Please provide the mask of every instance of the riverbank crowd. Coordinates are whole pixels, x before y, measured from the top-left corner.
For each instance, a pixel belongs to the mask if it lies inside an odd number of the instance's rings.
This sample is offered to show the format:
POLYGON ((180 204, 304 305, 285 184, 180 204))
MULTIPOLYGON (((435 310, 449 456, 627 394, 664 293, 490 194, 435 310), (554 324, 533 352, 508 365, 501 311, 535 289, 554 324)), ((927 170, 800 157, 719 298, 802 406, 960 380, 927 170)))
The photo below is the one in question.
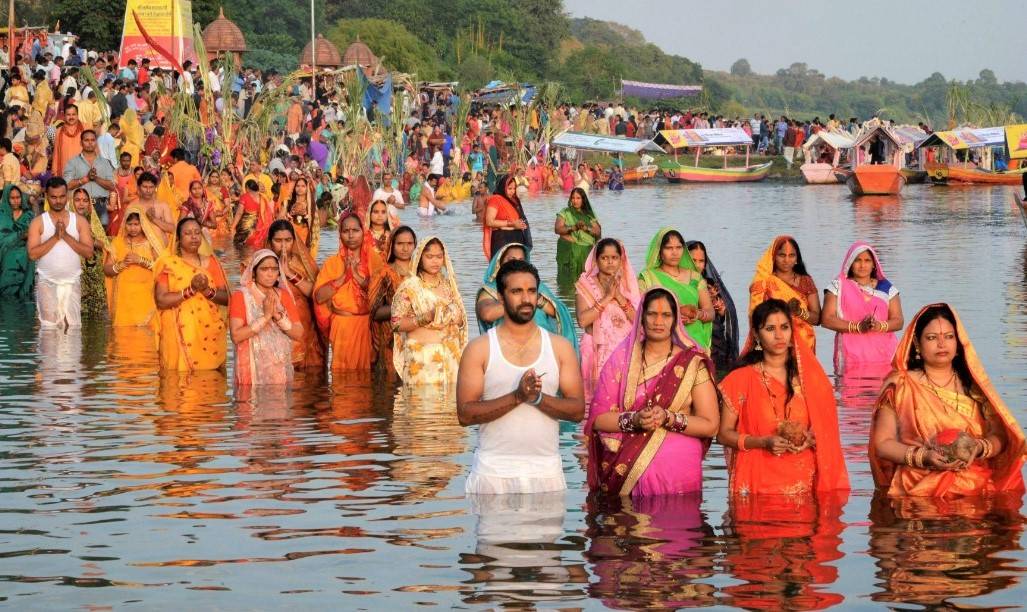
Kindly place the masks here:
MULTIPOLYGON (((668 226, 655 234, 644 261, 631 263, 622 244, 605 230, 588 200, 597 188, 623 189, 621 168, 572 163, 538 138, 547 126, 648 138, 667 126, 725 126, 735 123, 703 112, 640 112, 615 104, 529 108, 467 107, 452 91, 414 92, 403 100, 399 157, 372 131, 357 162, 339 147, 339 133, 354 134, 352 107, 339 87, 246 70, 230 79, 223 67, 204 72, 186 62, 181 75, 134 61, 122 69, 111 56, 72 48, 32 50, 7 76, 0 167, 0 300, 35 300, 41 329, 70 334, 87 324, 150 328, 165 372, 224 369, 233 344, 235 383, 241 387, 290 384, 296 370, 373 371, 379 378, 456 393, 458 420, 481 428, 466 491, 476 494, 520 494, 559 490, 566 487, 558 447, 559 420, 582 421, 589 489, 597 495, 642 497, 702 492, 702 461, 712 441, 725 447, 732 495, 829 495, 849 489, 832 383, 816 359, 815 326, 836 332, 835 370, 858 371, 883 380, 867 442, 876 485, 893 497, 1021 496, 1024 441, 1022 430, 992 386, 955 309, 942 303, 925 306, 906 322, 898 293, 871 244, 854 243, 823 290, 807 273, 798 242, 779 235, 755 263, 747 307, 740 314, 703 243, 668 226), (485 272, 474 304, 480 335, 469 342, 468 320, 445 243, 400 223, 406 207, 422 216, 474 214, 480 223, 485 272), (570 194, 546 238, 534 235, 521 199, 548 189, 570 194), (261 115, 273 103, 277 121, 257 147, 227 120, 261 115), (539 279, 538 268, 556 264, 559 279, 575 284, 573 310, 539 279), (240 250, 245 265, 238 286, 231 286, 214 244, 240 250), (182 129, 181 101, 191 100, 207 123, 199 132, 182 129), (556 263, 532 260, 533 246, 540 239, 556 240, 556 263), (339 251, 317 262, 320 239, 324 231, 338 231, 339 251), (740 338, 739 315, 749 321, 748 337, 740 338)), ((816 125, 756 118, 758 126, 739 120, 758 148, 786 151, 816 125)), ((373 107, 361 121, 382 125, 373 107)), ((832 115, 823 129, 843 129, 832 115)))

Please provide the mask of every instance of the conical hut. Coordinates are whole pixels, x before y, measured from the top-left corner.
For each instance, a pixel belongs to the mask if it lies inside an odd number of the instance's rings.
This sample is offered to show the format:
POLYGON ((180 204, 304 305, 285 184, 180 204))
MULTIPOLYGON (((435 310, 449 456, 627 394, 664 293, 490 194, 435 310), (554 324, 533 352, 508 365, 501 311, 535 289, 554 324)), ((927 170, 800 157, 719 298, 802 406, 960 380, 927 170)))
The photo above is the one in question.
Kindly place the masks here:
POLYGON ((209 61, 226 53, 233 53, 236 65, 241 65, 241 54, 247 51, 245 39, 239 27, 233 22, 226 18, 222 7, 219 11, 219 16, 204 29, 202 35, 203 41, 209 61))

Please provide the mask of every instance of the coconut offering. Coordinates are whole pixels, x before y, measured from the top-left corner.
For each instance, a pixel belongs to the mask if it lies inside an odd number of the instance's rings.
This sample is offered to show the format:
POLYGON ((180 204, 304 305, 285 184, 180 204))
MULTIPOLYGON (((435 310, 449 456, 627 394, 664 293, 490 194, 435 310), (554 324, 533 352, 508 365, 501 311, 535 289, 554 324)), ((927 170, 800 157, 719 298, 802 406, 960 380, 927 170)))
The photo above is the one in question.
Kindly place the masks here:
POLYGON ((945 462, 962 461, 967 462, 972 458, 977 447, 977 441, 966 432, 958 429, 950 428, 937 433, 932 440, 931 445, 932 449, 941 454, 945 462))
POLYGON ((790 420, 783 420, 778 425, 776 431, 777 435, 783 438, 795 447, 800 447, 805 443, 807 431, 805 427, 798 422, 790 420))

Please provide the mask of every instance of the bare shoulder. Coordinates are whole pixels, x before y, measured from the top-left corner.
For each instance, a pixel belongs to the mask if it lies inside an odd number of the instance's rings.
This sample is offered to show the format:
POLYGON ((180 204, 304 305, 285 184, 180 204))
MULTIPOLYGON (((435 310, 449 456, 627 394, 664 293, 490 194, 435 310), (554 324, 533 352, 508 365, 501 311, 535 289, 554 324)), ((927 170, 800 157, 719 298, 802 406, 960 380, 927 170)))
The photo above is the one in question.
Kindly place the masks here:
POLYGON ((462 356, 462 361, 469 364, 479 362, 483 363, 488 359, 489 343, 488 335, 480 335, 469 342, 464 349, 462 356))
POLYGON ((554 353, 555 354, 561 357, 568 357, 575 360, 577 359, 573 345, 564 337, 545 330, 545 333, 549 334, 554 353))

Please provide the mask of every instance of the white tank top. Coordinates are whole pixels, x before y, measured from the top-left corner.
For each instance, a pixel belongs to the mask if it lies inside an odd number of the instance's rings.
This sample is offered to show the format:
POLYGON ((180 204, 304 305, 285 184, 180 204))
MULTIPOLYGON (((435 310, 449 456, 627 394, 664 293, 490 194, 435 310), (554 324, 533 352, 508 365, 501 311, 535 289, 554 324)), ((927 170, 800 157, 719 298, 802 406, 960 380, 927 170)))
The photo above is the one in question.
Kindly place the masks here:
MULTIPOLYGON (((530 404, 522 403, 501 417, 479 427, 478 441, 472 473, 487 477, 522 479, 564 479, 559 449, 559 422, 530 404)), ((542 380, 543 393, 555 396, 559 389, 559 367, 553 351, 549 332, 539 328, 542 335, 539 356, 530 366, 516 366, 507 361, 503 355, 496 328, 488 330, 489 346, 489 358, 484 381, 483 400, 494 399, 515 390, 525 372, 532 368, 539 374, 545 374, 542 380)))
MULTIPOLYGON (((37 270, 42 279, 55 283, 68 283, 77 280, 81 274, 81 258, 64 240, 57 242, 49 252, 36 262, 37 270)), ((56 233, 55 224, 49 212, 45 212, 41 215, 42 221, 42 229, 41 242, 48 240, 56 233)), ((78 240, 77 217, 76 213, 70 210, 66 230, 70 236, 78 240)))

